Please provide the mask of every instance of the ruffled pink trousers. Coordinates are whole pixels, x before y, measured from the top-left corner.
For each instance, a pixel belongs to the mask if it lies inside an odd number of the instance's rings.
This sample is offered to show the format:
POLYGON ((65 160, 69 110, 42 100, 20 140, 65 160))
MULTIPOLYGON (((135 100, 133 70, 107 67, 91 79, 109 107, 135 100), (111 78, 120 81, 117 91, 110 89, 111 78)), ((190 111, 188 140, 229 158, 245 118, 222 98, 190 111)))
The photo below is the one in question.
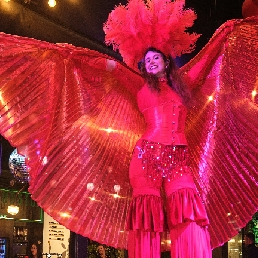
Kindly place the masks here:
POLYGON ((133 196, 127 220, 127 228, 129 232, 128 248, 129 258, 158 258, 161 254, 161 233, 169 230, 171 242, 171 258, 211 258, 211 251, 209 234, 207 228, 209 222, 204 205, 197 192, 193 179, 191 175, 184 175, 177 179, 170 181, 164 179, 159 181, 155 181, 147 177, 146 172, 142 166, 142 160, 138 158, 137 154, 134 154, 130 165, 130 182, 133 188, 133 196), (163 188, 164 194, 161 193, 163 188))

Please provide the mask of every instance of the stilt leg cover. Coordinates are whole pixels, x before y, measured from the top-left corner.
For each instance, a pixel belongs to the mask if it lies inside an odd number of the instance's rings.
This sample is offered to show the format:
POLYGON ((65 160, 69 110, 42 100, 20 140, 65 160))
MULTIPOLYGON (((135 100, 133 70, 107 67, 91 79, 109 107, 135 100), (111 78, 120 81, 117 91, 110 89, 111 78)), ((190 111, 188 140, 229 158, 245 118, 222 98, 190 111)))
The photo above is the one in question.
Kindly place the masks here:
POLYGON ((171 257, 176 258, 211 258, 212 256, 209 233, 208 232, 207 227, 200 227, 197 223, 193 222, 183 223, 178 225, 178 226, 173 228, 170 232, 171 242, 171 257))
POLYGON ((205 208, 203 203, 196 190, 191 188, 184 188, 176 191, 171 194, 167 199, 167 209, 168 225, 170 229, 171 229, 179 224, 192 221, 196 222, 199 226, 208 226, 209 222, 205 208))

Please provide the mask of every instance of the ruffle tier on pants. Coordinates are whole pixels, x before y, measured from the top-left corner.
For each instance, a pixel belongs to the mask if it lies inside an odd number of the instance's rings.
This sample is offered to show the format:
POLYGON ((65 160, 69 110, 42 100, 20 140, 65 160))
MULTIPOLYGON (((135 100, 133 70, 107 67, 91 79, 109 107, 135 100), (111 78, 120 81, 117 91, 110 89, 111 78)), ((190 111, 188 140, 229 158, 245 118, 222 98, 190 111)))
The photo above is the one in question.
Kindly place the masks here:
POLYGON ((161 177, 149 177, 148 172, 143 167, 142 160, 136 151, 133 156, 130 166, 130 182, 133 189, 133 196, 127 218, 127 229, 129 232, 129 240, 128 244, 129 258, 159 258, 161 250, 168 249, 166 244, 161 247, 161 243, 166 243, 168 239, 162 236, 167 236, 169 231, 171 243, 170 249, 172 258, 211 258, 211 253, 210 240, 207 228, 209 223, 205 207, 198 193, 192 176, 189 172, 191 168, 184 167, 183 171, 186 173, 179 174, 172 180, 161 177))
POLYGON ((167 220, 169 229, 175 228, 178 224, 195 221, 197 225, 202 226, 208 226, 209 222, 205 207, 196 189, 192 176, 182 176, 181 178, 171 181, 165 181, 164 185, 166 194, 166 200, 167 220))
POLYGON ((203 203, 195 189, 191 188, 182 188, 177 190, 171 194, 167 197, 167 221, 169 228, 170 232, 171 246, 171 258, 210 258, 211 256, 210 235, 209 237, 208 226, 209 222, 205 208, 203 203))
POLYGON ((207 215, 204 205, 195 187, 192 176, 187 175, 172 181, 163 180, 163 186, 165 190, 166 199, 165 204, 160 192, 161 185, 153 183, 153 181, 145 177, 135 177, 130 179, 134 190, 133 198, 130 207, 127 220, 127 228, 129 232, 129 246, 128 246, 130 258, 156 258, 160 257, 161 247, 160 243, 164 242, 162 238, 165 232, 170 232, 171 248, 171 258, 211 258, 211 253, 210 240, 208 230, 209 221, 207 215))
POLYGON ((138 195, 137 197, 133 197, 127 219, 127 230, 140 230, 154 232, 164 232, 165 228, 164 226, 165 224, 163 208, 163 202, 161 197, 150 195, 138 195))

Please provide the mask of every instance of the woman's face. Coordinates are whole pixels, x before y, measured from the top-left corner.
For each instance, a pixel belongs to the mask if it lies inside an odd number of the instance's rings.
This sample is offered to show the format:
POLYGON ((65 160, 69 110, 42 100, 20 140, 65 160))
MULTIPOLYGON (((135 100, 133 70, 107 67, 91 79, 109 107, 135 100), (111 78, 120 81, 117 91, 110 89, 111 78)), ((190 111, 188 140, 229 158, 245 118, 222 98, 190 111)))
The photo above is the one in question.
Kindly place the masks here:
POLYGON ((37 254, 37 246, 33 244, 31 247, 31 252, 33 256, 36 256, 37 254))
POLYGON ((104 255, 105 254, 105 250, 103 246, 98 246, 98 248, 97 249, 100 255, 104 255))
POLYGON ((165 76, 166 63, 165 62, 163 58, 162 54, 159 53, 154 51, 148 51, 144 59, 146 72, 155 75, 160 78, 165 76))

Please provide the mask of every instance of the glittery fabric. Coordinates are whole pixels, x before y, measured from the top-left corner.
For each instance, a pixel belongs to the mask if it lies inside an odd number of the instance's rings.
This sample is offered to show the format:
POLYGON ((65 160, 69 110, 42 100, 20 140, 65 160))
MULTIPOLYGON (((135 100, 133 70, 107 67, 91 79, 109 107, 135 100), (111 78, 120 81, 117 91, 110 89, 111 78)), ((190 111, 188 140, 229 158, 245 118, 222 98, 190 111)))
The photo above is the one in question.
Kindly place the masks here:
POLYGON ((132 191, 129 183, 128 170, 132 151, 145 125, 142 116, 138 110, 135 96, 138 90, 143 84, 141 77, 118 63, 117 68, 112 74, 106 70, 106 61, 108 57, 97 52, 72 46, 67 44, 60 44, 56 45, 31 39, 8 35, 1 33, 0 38, 0 109, 1 133, 13 146, 17 146, 19 152, 25 155, 30 174, 29 191, 34 199, 49 215, 72 231, 102 243, 122 248, 127 246, 127 234, 125 230, 126 215, 128 211, 132 191), (119 198, 116 197, 115 185, 120 185, 119 198))
MULTIPOLYGON (((142 159, 142 165, 144 170, 145 168, 147 172, 147 176, 153 180, 162 180, 162 178, 167 178, 167 180, 172 180, 180 177, 183 175, 191 175, 191 170, 189 166, 188 153, 187 146, 178 146, 166 145, 159 143, 154 142, 150 142, 146 140, 142 140, 142 146, 139 150, 138 158, 142 159)), ((138 146, 135 148, 139 148, 138 146)))
POLYGON ((220 27, 204 49, 182 69, 189 86, 195 89, 197 101, 195 107, 188 111, 187 128, 186 132, 189 146, 189 151, 192 158, 191 163, 198 186, 205 202, 210 222, 209 230, 211 237, 211 243, 213 247, 221 245, 238 233, 240 229, 246 225, 258 208, 258 118, 258 97, 251 94, 257 89, 258 61, 258 17, 254 17, 243 20, 235 20, 229 21, 220 27), (212 95, 212 100, 207 98, 212 95))
MULTIPOLYGON (((30 175, 30 192, 34 200, 51 216, 72 231, 109 245, 122 248, 127 246, 127 235, 125 231, 125 223, 132 192, 129 184, 128 167, 133 149, 145 127, 144 120, 136 105, 136 95, 144 81, 138 75, 120 63, 114 71, 107 72, 105 62, 108 57, 94 51, 74 47, 67 44, 56 45, 34 40, 4 34, 0 34, 0 108, 1 134, 26 157, 30 175), (114 185, 121 185, 120 198, 115 198, 114 185), (94 189, 87 188, 87 183, 93 183, 94 189)), ((195 107, 189 110, 186 131, 194 177, 206 207, 210 221, 209 230, 213 247, 219 246, 236 234, 251 218, 258 208, 258 188, 257 177, 258 159, 257 155, 258 145, 257 138, 258 132, 257 95, 253 97, 251 93, 257 87, 258 61, 258 18, 230 21, 222 26, 203 50, 181 70, 189 86, 196 90, 197 102, 195 107), (213 95, 213 101, 208 101, 209 95, 213 95)))

